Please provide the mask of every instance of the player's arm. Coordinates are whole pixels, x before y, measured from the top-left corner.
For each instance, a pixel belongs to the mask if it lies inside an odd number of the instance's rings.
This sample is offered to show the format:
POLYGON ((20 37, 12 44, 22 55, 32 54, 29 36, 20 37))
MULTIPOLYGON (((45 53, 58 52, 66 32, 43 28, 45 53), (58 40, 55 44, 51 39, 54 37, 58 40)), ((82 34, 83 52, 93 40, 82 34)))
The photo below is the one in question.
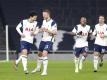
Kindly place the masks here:
POLYGON ((45 27, 44 24, 44 20, 40 29, 39 27, 39 32, 44 32, 45 27))
POLYGON ((38 26, 33 30, 35 31, 31 32, 31 36, 34 36, 39 33, 39 27, 38 26))
POLYGON ((91 38, 92 34, 92 30, 90 26, 89 25, 88 32, 87 41, 93 40, 91 38))
POLYGON ((107 30, 105 33, 104 31, 104 36, 107 37, 107 30))
POLYGON ((49 29, 45 29, 45 31, 49 33, 51 35, 56 35, 57 33, 57 24, 55 23, 53 23, 51 27, 53 28, 49 29))
POLYGON ((96 27, 95 27, 93 32, 91 34, 91 40, 95 39, 95 38, 97 34, 96 27))
POLYGON ((56 35, 57 33, 57 28, 52 29, 54 30, 47 30, 47 32, 51 35, 56 35))
POLYGON ((91 27, 89 25, 88 37, 91 37, 93 32, 92 31, 91 27))
POLYGON ((57 24, 54 22, 52 22, 51 27, 53 28, 49 29, 46 29, 44 25, 42 25, 41 29, 38 31, 43 32, 47 32, 51 35, 56 35, 57 33, 57 24))
POLYGON ((16 29, 19 34, 21 37, 25 37, 26 36, 22 33, 20 28, 23 26, 21 22, 17 25, 16 29))
POLYGON ((104 32, 104 36, 107 37, 107 27, 104 32))
POLYGON ((75 27, 74 28, 71 32, 68 32, 66 33, 74 36, 78 35, 82 35, 82 31, 79 31, 79 33, 75 27))

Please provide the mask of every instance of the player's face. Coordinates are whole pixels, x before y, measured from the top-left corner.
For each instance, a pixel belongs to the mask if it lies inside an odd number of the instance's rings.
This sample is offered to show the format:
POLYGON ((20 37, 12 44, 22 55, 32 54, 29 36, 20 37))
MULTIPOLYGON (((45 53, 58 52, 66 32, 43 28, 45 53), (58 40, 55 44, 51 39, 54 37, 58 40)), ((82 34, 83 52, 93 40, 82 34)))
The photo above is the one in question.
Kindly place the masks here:
POLYGON ((87 21, 86 18, 82 17, 80 20, 81 25, 86 25, 87 21))
POLYGON ((35 16, 31 17, 32 22, 33 21, 36 21, 37 20, 37 16, 35 16))
POLYGON ((43 12, 43 17, 45 20, 49 18, 49 13, 47 12, 43 12))
POLYGON ((99 16, 99 23, 104 23, 105 19, 104 20, 104 16, 99 16))

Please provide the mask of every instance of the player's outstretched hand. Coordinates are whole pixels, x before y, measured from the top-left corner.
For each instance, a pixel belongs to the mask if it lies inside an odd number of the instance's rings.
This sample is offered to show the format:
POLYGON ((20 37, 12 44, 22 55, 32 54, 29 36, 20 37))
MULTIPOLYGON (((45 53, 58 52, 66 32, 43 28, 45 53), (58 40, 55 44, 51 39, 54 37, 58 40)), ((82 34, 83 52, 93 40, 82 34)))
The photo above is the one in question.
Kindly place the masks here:
POLYGON ((65 33, 71 35, 75 36, 77 34, 72 32, 71 32, 67 32, 65 33))

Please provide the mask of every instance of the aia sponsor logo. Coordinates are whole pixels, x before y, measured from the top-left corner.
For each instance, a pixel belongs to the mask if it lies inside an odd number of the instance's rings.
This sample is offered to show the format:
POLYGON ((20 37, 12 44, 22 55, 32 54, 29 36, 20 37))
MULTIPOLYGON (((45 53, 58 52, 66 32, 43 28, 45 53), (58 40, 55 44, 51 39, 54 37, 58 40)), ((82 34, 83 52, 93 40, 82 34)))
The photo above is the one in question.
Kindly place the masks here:
POLYGON ((29 31, 29 32, 34 30, 32 29, 34 28, 25 28, 25 31, 29 31))

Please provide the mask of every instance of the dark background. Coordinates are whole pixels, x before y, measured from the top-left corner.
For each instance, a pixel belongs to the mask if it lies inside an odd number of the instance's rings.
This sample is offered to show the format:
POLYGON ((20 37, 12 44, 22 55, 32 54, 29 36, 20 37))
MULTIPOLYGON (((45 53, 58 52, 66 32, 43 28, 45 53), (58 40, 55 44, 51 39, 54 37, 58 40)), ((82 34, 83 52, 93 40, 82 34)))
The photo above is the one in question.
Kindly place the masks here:
MULTIPOLYGON (((107 16, 107 0, 0 0, 0 23, 2 24, 0 30, 0 34, 5 34, 1 31, 5 30, 5 29, 4 25, 7 24, 9 25, 9 46, 11 50, 15 50, 18 49, 19 45, 19 37, 15 29, 16 26, 22 19, 27 18, 27 15, 29 11, 34 10, 37 12, 38 12, 38 20, 41 25, 42 17, 42 9, 47 8, 49 8, 51 10, 52 14, 52 16, 56 21, 58 25, 58 29, 67 31, 71 31, 74 26, 79 23, 79 20, 81 16, 83 16, 87 17, 88 21, 88 24, 90 24, 92 28, 93 28, 96 23, 97 23, 97 19, 99 15, 103 15, 107 16)), ((66 34, 64 34, 64 40, 63 42, 59 44, 59 50, 71 50, 74 42, 73 41, 72 37, 66 34), (65 46, 62 46, 63 45, 65 46)), ((91 44, 90 49, 94 48, 93 47, 92 41, 91 44)), ((0 45, 4 45, 4 43, 0 44, 0 45)), ((6 47, 2 48, 5 49, 5 48, 6 47)), ((1 36, 0 39, 2 38, 1 36)))

